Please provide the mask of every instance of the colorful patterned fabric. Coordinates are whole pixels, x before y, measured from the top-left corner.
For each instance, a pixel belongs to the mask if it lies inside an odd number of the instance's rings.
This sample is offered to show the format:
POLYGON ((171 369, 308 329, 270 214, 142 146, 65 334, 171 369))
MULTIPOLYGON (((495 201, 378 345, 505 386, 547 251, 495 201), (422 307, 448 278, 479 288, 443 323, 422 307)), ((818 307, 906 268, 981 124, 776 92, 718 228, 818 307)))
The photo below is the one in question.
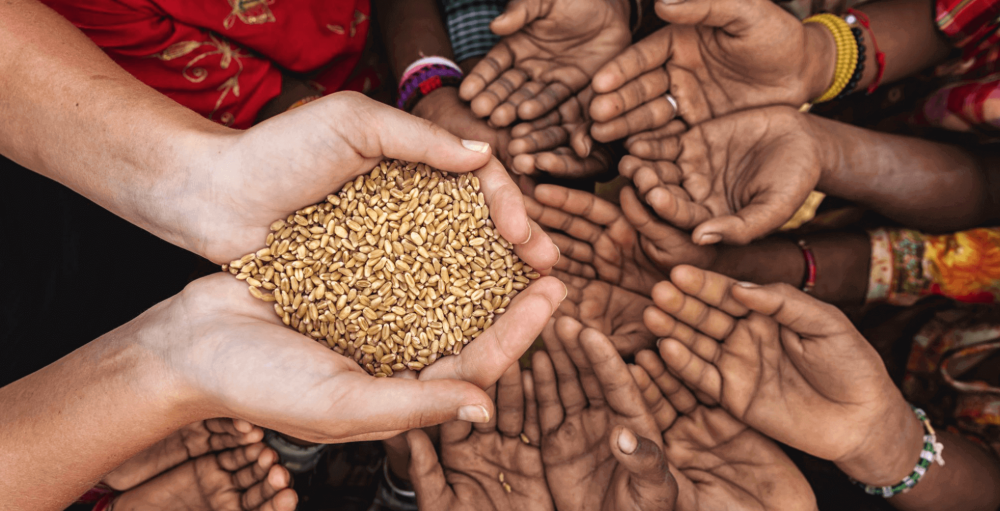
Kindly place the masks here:
POLYGON ((503 12, 508 0, 443 0, 447 28, 456 62, 461 62, 470 58, 483 57, 500 39, 490 31, 489 24, 503 12))
POLYGON ((869 233, 872 243, 872 257, 867 302, 883 301, 897 305, 911 305, 921 298, 932 295, 945 296, 965 303, 992 303, 1000 300, 1000 227, 975 229, 946 235, 928 235, 905 229, 880 229, 869 233))
POLYGON ((253 124, 261 108, 280 93, 283 70, 310 75, 309 79, 322 91, 354 90, 363 91, 376 79, 374 72, 353 72, 365 49, 370 17, 369 0, 291 2, 285 0, 42 0, 48 5, 74 23, 115 61, 143 82, 210 119, 236 128, 246 128, 253 124))
POLYGON ((1000 5, 1000 0, 936 0, 935 20, 939 28, 963 54, 957 61, 938 68, 936 74, 946 84, 922 102, 914 116, 917 123, 959 131, 970 131, 993 136, 1000 133, 1000 77, 1000 5))

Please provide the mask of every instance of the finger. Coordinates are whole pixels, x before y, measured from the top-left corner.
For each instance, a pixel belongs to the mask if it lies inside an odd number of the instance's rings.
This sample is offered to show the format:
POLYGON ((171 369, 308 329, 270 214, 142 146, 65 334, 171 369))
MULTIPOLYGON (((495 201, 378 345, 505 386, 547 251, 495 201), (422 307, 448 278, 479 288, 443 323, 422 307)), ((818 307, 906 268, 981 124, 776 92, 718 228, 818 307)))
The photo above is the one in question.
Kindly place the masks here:
POLYGON ((734 300, 751 310, 771 317, 780 324, 801 335, 814 337, 832 334, 836 330, 852 330, 849 321, 840 310, 833 306, 820 301, 801 291, 785 284, 775 284, 760 286, 750 283, 741 283, 731 288, 731 295, 734 300))
POLYGON ((289 488, 285 488, 279 492, 255 511, 295 511, 298 503, 298 496, 295 490, 289 488))
POLYGON ((690 326, 678 320, 654 306, 645 308, 643 315, 644 324, 656 337, 661 338, 668 337, 680 341, 698 356, 705 360, 712 361, 717 360, 721 352, 719 341, 696 331, 690 326))
POLYGON ((485 90, 477 94, 471 103, 471 107, 474 113, 478 113, 486 112, 493 113, 497 106, 503 103, 528 80, 527 74, 523 71, 519 69, 508 69, 486 86, 485 90))
POLYGON ((646 103, 651 100, 665 95, 669 89, 669 78, 664 68, 658 68, 641 75, 613 92, 595 97, 590 106, 590 117, 597 122, 607 122, 646 103))
POLYGON ((490 28, 493 33, 502 36, 510 35, 520 30, 543 14, 540 2, 529 0, 511 0, 506 6, 505 11, 491 22, 490 28))
POLYGON ((655 6, 656 15, 669 23, 680 25, 696 25, 723 28, 729 35, 735 35, 748 28, 751 20, 755 18, 754 14, 762 9, 761 5, 755 1, 733 0, 686 0, 682 2, 657 2, 655 6))
POLYGON ((676 503, 678 491, 677 483, 670 473, 664 452, 659 443, 635 434, 632 430, 620 425, 614 428, 608 438, 612 453, 618 461, 629 473, 627 486, 622 493, 634 496, 636 509, 654 509, 673 510, 676 503))
POLYGON ((621 218, 621 213, 615 205, 598 197, 592 193, 553 185, 539 185, 535 190, 535 197, 538 202, 564 212, 569 215, 568 219, 584 219, 587 223, 567 224, 567 217, 554 217, 550 223, 540 222, 551 227, 557 228, 577 238, 592 242, 596 240, 601 231, 597 226, 608 226, 621 218))
POLYGON ((585 354, 579 338, 584 330, 584 325, 574 318, 563 317, 556 320, 556 331, 565 351, 576 370, 579 380, 579 384, 582 388, 590 407, 599 407, 604 405, 605 397, 601 383, 596 376, 591 362, 585 354))
POLYGON ((552 151, 540 153, 536 156, 535 163, 536 168, 553 176, 563 178, 580 178, 596 176, 605 172, 610 168, 608 163, 609 159, 603 155, 596 152, 590 157, 582 158, 577 155, 575 151, 568 147, 560 147, 552 151))
POLYGON ((645 202, 662 218, 671 224, 682 229, 692 229, 713 218, 711 212, 703 205, 693 202, 684 190, 672 185, 670 186, 652 188, 644 197, 645 202))
MULTIPOLYGON (((678 249, 694 246, 687 234, 673 227, 650 214, 640 201, 631 187, 624 187, 620 194, 621 210, 623 215, 638 233, 659 247, 674 247, 678 249)), ((663 249, 666 253, 670 250, 663 249)))
MULTIPOLYGON (((370 134, 377 142, 374 152, 387 158, 408 161, 422 162, 441 170, 453 172, 468 172, 481 168, 492 160, 488 143, 463 141, 443 128, 431 122, 411 115, 386 105, 376 103, 364 96, 359 97, 368 111, 365 117, 367 124, 362 132, 370 134)), ((316 110, 324 100, 319 100, 306 105, 316 110)))
MULTIPOLYGON (((521 192, 499 161, 493 158, 484 166, 475 172, 480 184, 480 190, 490 211, 490 217, 493 221, 498 231, 506 240, 515 245, 523 244, 530 240, 531 234, 527 214, 521 192)), ((525 260, 528 265, 536 266, 533 261, 525 260)))
MULTIPOLYGON (((460 97, 466 101, 471 101, 502 73, 512 66, 514 59, 514 54, 505 42, 501 41, 488 52, 475 66, 462 82, 459 92, 460 97)), ((488 117, 493 109, 487 111, 477 110, 473 104, 473 112, 480 117, 488 117)))
MULTIPOLYGON (((477 423, 472 425, 475 431, 482 434, 491 434, 496 432, 497 420, 497 416, 499 413, 499 409, 491 418, 490 421, 483 423, 477 423)), ((492 385, 485 391, 495 403, 496 399, 497 385, 492 385)), ((441 427, 446 427, 446 424, 441 427)))
POLYGON ((507 437, 518 437, 522 431, 524 422, 524 392, 519 364, 515 363, 502 375, 497 385, 497 429, 507 437))
POLYGON ((658 353, 650 350, 646 350, 636 355, 636 362, 652 380, 655 384, 660 394, 666 398, 674 410, 682 414, 689 414, 697 407, 698 401, 692 392, 680 381, 668 372, 663 361, 658 353))
POLYGON ((536 446, 540 446, 541 434, 538 413, 538 405, 535 391, 533 375, 531 371, 522 371, 522 383, 524 391, 524 407, 525 411, 522 432, 528 439, 530 444, 536 446))
MULTIPOLYGON (((652 414, 661 433, 669 429, 676 419, 678 415, 677 411, 672 407, 663 394, 643 368, 637 365, 629 365, 628 368, 642 396, 647 408, 652 414)), ((651 353, 647 349, 639 353, 651 353)))
POLYGON ((645 407, 643 398, 624 361, 608 338, 595 329, 589 328, 581 333, 580 340, 584 353, 591 365, 609 406, 619 414, 628 417, 637 417, 650 414, 645 407))
POLYGON ((519 154, 514 157, 511 171, 516 174, 522 177, 532 176, 536 173, 535 162, 535 154, 519 154))
POLYGON ((217 462, 223 469, 230 472, 234 472, 256 461, 266 447, 262 442, 253 444, 221 452, 216 455, 217 462))
MULTIPOLYGON (((587 398, 580 380, 575 364, 567 352, 562 341, 563 335, 543 335, 543 340, 550 361, 555 371, 558 383, 559 397, 567 415, 576 415, 587 406, 587 398)), ((551 332, 555 334, 555 326, 562 318, 553 322, 551 332)))
POLYGON ((550 237, 559 249, 562 256, 560 260, 564 267, 557 266, 556 268, 570 274, 585 277, 589 276, 581 272, 580 266, 588 266, 594 261, 594 253, 592 245, 569 237, 559 233, 551 233, 550 237), (571 266, 574 264, 578 266, 571 266))
POLYGON ((586 158, 590 156, 594 146, 594 142, 590 134, 590 129, 592 122, 578 124, 572 131, 570 135, 570 146, 578 157, 582 158, 586 158))
MULTIPOLYGON (((264 479, 270 469, 277 461, 278 457, 275 451, 269 448, 260 448, 250 456, 249 463, 232 473, 232 479, 235 486, 240 489, 248 489, 264 479)), ((219 465, 224 467, 222 457, 219 455, 219 465)))
MULTIPOLYGON (((731 316, 718 309, 708 306, 704 302, 680 289, 673 282, 664 281, 655 285, 652 292, 652 299, 657 308, 674 318, 679 322, 689 326, 716 340, 723 340, 727 338, 735 326, 736 320, 731 316)), ((660 325, 652 325, 668 337, 671 333, 660 329, 660 325)))
POLYGON ((543 151, 551 150, 566 144, 569 139, 569 135, 563 127, 559 126, 552 126, 528 133, 522 137, 513 139, 509 145, 509 151, 515 155, 530 153, 534 154, 543 151))
POLYGON ((676 160, 681 150, 679 137, 667 137, 659 139, 644 139, 636 140, 626 145, 629 153, 639 158, 647 160, 665 160, 672 161, 676 160))
POLYGON ((496 127, 506 127, 518 119, 518 112, 520 105, 530 100, 540 93, 544 86, 542 83, 529 80, 519 88, 504 102, 497 107, 490 116, 490 122, 496 127))
POLYGON ((657 129, 636 134, 627 138, 625 142, 626 149, 631 150, 631 145, 637 142, 657 140, 675 137, 682 134, 688 130, 687 126, 683 120, 679 119, 674 119, 665 126, 657 129))
POLYGON ((728 244, 745 245, 778 229, 794 215, 796 209, 801 203, 791 202, 780 199, 769 201, 767 196, 759 196, 754 198, 753 202, 738 210, 735 215, 727 215, 708 219, 696 227, 692 234, 692 240, 701 245, 712 244, 721 241, 728 244))
POLYGON ((677 190, 679 195, 685 198, 688 197, 687 193, 678 187, 681 177, 681 171, 674 163, 665 161, 653 161, 646 165, 642 166, 636 170, 632 178, 638 196, 649 197, 649 193, 655 189, 664 187, 670 189, 677 190))
POLYGON ((534 131, 540 130, 554 126, 558 126, 562 124, 561 115, 556 110, 547 115, 531 121, 519 123, 511 128, 511 136, 515 139, 524 137, 534 131))
POLYGON ((732 296, 733 285, 737 282, 733 279, 721 274, 682 264, 671 271, 671 281, 682 291, 715 308, 732 317, 741 317, 746 315, 749 309, 742 303, 732 296))
POLYGON ((276 454, 275 459, 266 461, 266 465, 257 464, 242 471, 248 472, 253 471, 253 484, 246 489, 241 498, 243 509, 256 509, 274 498, 278 492, 288 488, 291 479, 290 474, 285 468, 280 465, 275 464, 276 454))
POLYGON ((551 239, 546 231, 532 219, 528 219, 530 237, 528 241, 520 245, 514 245, 514 252, 523 262, 533 261, 529 265, 537 272, 546 276, 559 260, 561 255, 558 248, 551 239))
POLYGON ((532 377, 535 387, 536 398, 540 430, 542 434, 548 434, 557 429, 562 423, 565 416, 565 412, 559 396, 558 384, 555 369, 548 354, 543 351, 536 351, 532 358, 532 377))
POLYGON ((667 27, 657 31, 628 48, 612 60, 601 67, 593 77, 592 86, 595 92, 599 94, 609 93, 620 88, 628 82, 640 76, 645 73, 662 66, 667 62, 671 52, 671 31, 667 27))
POLYGON ((691 350, 678 341, 671 339, 662 339, 659 345, 661 357, 672 372, 681 380, 693 388, 706 394, 713 400, 717 401, 721 398, 722 386, 721 376, 717 368, 694 354, 691 350))
POLYGON ((712 118, 713 114, 712 108, 709 104, 704 88, 698 77, 693 72, 669 62, 666 67, 667 72, 671 79, 670 92, 678 104, 676 116, 682 118, 688 126, 696 126, 712 118))
POLYGON ((567 293, 565 285, 554 277, 542 277, 534 282, 515 297, 503 315, 489 328, 483 332, 457 356, 446 357, 421 371, 420 380, 435 379, 455 379, 471 382, 483 388, 493 385, 508 367, 517 362, 538 336, 567 293))
POLYGON ((409 467, 409 476, 418 500, 418 506, 422 509, 445 509, 447 504, 453 497, 453 492, 447 483, 443 470, 434 447, 426 433, 420 430, 414 430, 406 433, 406 439, 410 449, 411 455, 409 467))
POLYGON ((603 142, 609 142, 625 138, 635 134, 660 128, 665 126, 676 116, 676 111, 672 104, 664 96, 652 100, 628 112, 621 116, 607 122, 595 122, 591 128, 591 133, 594 139, 603 142))
POLYGON ((559 105, 565 101, 575 92, 586 84, 586 77, 579 73, 574 73, 568 83, 557 81, 549 83, 533 97, 523 102, 517 109, 518 118, 527 120, 535 119, 552 111, 559 105))

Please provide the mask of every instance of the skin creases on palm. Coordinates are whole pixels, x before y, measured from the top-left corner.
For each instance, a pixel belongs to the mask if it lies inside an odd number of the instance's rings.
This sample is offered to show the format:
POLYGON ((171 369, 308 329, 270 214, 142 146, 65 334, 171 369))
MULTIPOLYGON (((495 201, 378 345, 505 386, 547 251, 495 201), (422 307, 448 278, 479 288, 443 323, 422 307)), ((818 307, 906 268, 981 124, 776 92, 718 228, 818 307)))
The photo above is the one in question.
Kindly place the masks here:
MULTIPOLYGON (((491 28, 504 37, 472 71, 461 89, 463 99, 470 100, 477 115, 487 117, 510 97, 520 98, 513 107, 520 118, 528 120, 537 118, 549 112, 586 85, 598 69, 621 52, 632 41, 628 21, 630 3, 620 0, 587 0, 581 1, 559 0, 524 0, 510 3, 505 14, 495 20, 491 28)), ((499 118, 495 116, 491 119, 498 126, 508 125, 516 119, 512 114, 499 118)))
POLYGON ((477 505, 487 501, 495 504, 498 509, 531 510, 545 511, 553 509, 542 466, 541 456, 538 447, 526 444, 519 438, 508 438, 498 432, 483 434, 475 431, 468 440, 457 444, 442 445, 442 458, 446 460, 446 478, 454 489, 458 500, 470 505, 469 509, 477 509, 477 505), (507 483, 512 491, 507 493, 502 483, 507 483), (499 481, 500 473, 504 474, 504 482, 499 481))
MULTIPOLYGON (((646 327, 643 321, 644 308, 652 304, 652 300, 622 288, 600 280, 588 279, 556 271, 554 275, 566 284, 568 291, 567 297, 560 306, 557 315, 574 319, 583 325, 598 330, 610 339, 619 353, 625 356, 631 355, 643 349, 650 349, 655 344, 655 337, 646 327)), ((554 327, 559 331, 569 331, 574 327, 563 320, 557 320, 554 327)))

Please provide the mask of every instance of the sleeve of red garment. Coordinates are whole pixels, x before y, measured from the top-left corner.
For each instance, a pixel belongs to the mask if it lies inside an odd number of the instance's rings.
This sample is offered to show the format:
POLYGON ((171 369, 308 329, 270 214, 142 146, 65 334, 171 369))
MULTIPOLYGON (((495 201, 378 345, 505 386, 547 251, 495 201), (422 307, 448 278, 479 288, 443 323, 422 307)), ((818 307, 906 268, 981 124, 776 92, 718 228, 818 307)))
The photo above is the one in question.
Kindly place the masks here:
POLYGON ((281 92, 281 72, 268 61, 214 33, 179 23, 157 12, 155 7, 140 0, 133 2, 46 0, 47 4, 75 24, 116 62, 143 82, 171 98, 210 119, 237 128, 246 128, 252 125, 260 109, 281 92))
POLYGON ((967 49, 971 46, 976 45, 984 39, 994 35, 998 28, 998 16, 1000 16, 1000 0, 935 0, 935 21, 938 27, 957 48, 967 49))

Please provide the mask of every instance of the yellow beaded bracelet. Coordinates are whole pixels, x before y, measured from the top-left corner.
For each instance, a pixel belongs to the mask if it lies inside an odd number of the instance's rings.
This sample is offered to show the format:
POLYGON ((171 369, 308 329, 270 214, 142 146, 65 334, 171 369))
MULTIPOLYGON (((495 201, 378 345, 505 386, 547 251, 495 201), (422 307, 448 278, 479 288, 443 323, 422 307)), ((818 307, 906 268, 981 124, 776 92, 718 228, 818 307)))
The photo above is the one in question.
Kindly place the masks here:
POLYGON ((829 101, 837 97, 844 89, 851 79, 858 61, 858 45, 849 25, 841 18, 832 14, 824 13, 812 16, 804 20, 803 23, 820 23, 830 31, 836 41, 837 55, 834 79, 832 84, 819 98, 815 99, 813 103, 829 101))

